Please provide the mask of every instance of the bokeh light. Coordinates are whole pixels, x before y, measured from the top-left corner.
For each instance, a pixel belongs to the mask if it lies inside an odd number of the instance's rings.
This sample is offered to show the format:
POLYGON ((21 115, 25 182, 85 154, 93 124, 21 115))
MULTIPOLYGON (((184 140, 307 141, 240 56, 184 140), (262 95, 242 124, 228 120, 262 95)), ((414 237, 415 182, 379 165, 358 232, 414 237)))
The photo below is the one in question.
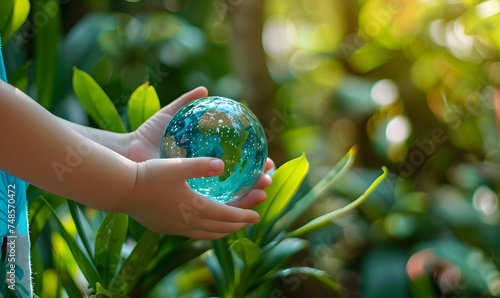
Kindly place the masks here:
POLYGON ((408 138, 410 134, 411 130, 410 122, 408 120, 405 116, 399 115, 389 120, 386 129, 385 133, 387 140, 391 143, 399 144, 405 142, 408 138))

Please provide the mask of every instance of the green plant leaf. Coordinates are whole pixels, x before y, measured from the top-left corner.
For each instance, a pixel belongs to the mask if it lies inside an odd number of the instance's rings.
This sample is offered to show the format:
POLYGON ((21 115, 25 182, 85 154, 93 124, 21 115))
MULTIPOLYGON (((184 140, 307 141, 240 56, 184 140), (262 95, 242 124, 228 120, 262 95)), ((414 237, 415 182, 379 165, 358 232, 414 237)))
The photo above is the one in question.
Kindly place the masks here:
POLYGON ((254 226, 252 238, 255 242, 259 243, 260 242, 259 238, 264 230, 285 208, 307 174, 309 169, 309 164, 304 154, 301 156, 287 162, 277 169, 273 176, 273 184, 266 189, 267 197, 266 201, 257 206, 255 209, 261 216, 261 220, 254 226))
POLYGON ((85 295, 80 289, 77 285, 77 284, 73 278, 67 271, 67 270, 63 269, 62 271, 61 269, 61 284, 64 289, 70 298, 71 297, 84 297, 85 295))
POLYGON ((96 289, 96 283, 100 281, 101 278, 97 270, 94 265, 89 258, 80 248, 73 237, 68 233, 53 207, 42 197, 38 197, 48 206, 58 225, 61 231, 61 234, 71 251, 82 272, 85 276, 90 284, 92 288, 96 289))
POLYGON ((251 275, 252 276, 251 281, 259 280, 262 278, 268 277, 278 268, 289 258, 294 254, 303 249, 307 247, 308 243, 306 240, 297 238, 287 238, 276 244, 272 244, 270 249, 262 248, 262 255, 255 265, 251 275))
POLYGON ((296 274, 300 274, 310 276, 315 278, 322 283, 328 287, 336 291, 339 291, 339 284, 330 276, 325 271, 309 267, 291 267, 293 268, 288 268, 280 270, 273 274, 269 277, 253 284, 248 290, 248 292, 252 292, 261 286, 268 282, 285 277, 296 274))
MULTIPOLYGON (((92 250, 91 251, 90 240, 89 242, 90 237, 94 237, 93 232, 92 235, 88 235, 88 228, 85 227, 83 221, 87 219, 82 215, 76 203, 73 201, 68 200, 68 208, 76 227, 77 233, 78 233, 83 244, 89 256, 93 256, 94 254, 92 250)), ((89 226, 88 224, 87 222, 87 226, 89 226)))
POLYGON ((11 33, 9 29, 9 27, 11 24, 13 15, 12 14, 14 6, 15 0, 2 0, 4 1, 0 1, 0 33, 2 36, 2 45, 6 43, 7 41, 7 36, 11 33))
POLYGON ((29 84, 29 69, 31 65, 31 61, 29 61, 9 75, 9 83, 24 92, 27 93, 29 84))
POLYGON ((216 257, 221 266, 226 282, 225 284, 226 290, 229 293, 233 292, 234 283, 235 277, 235 268, 231 251, 230 252, 227 242, 227 240, 224 236, 224 238, 212 241, 213 245, 213 250, 216 257))
POLYGON ((160 109, 160 102, 158 96, 154 87, 150 86, 148 82, 147 82, 137 88, 132 94, 129 100, 128 105, 128 115, 130 130, 134 131, 143 123, 153 115, 160 109))
POLYGON ((149 273, 143 276, 140 281, 137 289, 138 291, 150 289, 168 274, 179 267, 198 257, 209 249, 211 244, 209 241, 197 241, 183 237, 177 236, 165 236, 162 240, 160 247, 154 259, 149 263, 147 272, 149 273))
POLYGON ((6 44, 12 35, 23 25, 27 18, 29 14, 30 8, 30 4, 29 0, 4 0, 0 2, 0 35, 2 35, 2 46, 6 44))
POLYGON ((121 249, 126 237, 128 220, 128 216, 122 213, 108 213, 104 219, 96 235, 95 248, 95 261, 96 267, 103 276, 103 284, 107 287, 109 283, 113 278, 116 272, 117 266, 121 256, 121 249))
POLYGON ((329 188, 351 168, 355 160, 358 149, 357 146, 353 146, 349 151, 330 171, 323 179, 319 182, 286 213, 275 223, 272 229, 273 231, 273 236, 287 229, 296 219, 300 217, 309 206, 311 206, 322 193, 329 188))
POLYGON ((128 235, 134 239, 135 241, 139 240, 142 235, 144 234, 147 229, 139 223, 134 219, 130 217, 129 219, 128 226, 128 235))
POLYGON ((74 69, 73 82, 73 87, 76 94, 91 117, 97 124, 101 128, 110 131, 121 133, 125 133, 126 130, 116 109, 112 102, 106 94, 90 75, 83 71, 79 70, 75 67, 74 69))
POLYGON ((46 15, 46 21, 44 26, 39 26, 35 39, 34 76, 37 93, 37 100, 45 109, 50 109, 52 101, 54 97, 54 91, 57 83, 56 78, 58 55, 58 45, 61 34, 61 26, 59 2, 55 0, 37 0, 34 5, 34 14, 38 15, 42 14, 46 15), (54 12, 48 15, 47 11, 54 12))
MULTIPOLYGON (((37 197, 33 201, 29 203, 28 208, 29 211, 28 216, 29 225, 30 229, 30 243, 36 243, 37 239, 52 215, 52 213, 48 205, 41 199, 37 197)), ((50 205, 56 208, 63 204, 67 199, 53 195, 54 199, 49 201, 51 201, 50 205)), ((46 199, 49 200, 49 198, 46 199)))
POLYGON ((229 248, 234 250, 245 264, 248 267, 252 266, 259 258, 260 254, 260 248, 252 241, 246 238, 243 238, 232 242, 229 248))
POLYGON ((213 250, 210 250, 202 254, 201 258, 211 273, 214 279, 217 288, 221 297, 226 297, 227 290, 225 285, 227 284, 223 269, 222 268, 220 263, 215 255, 213 250))
POLYGON ((99 283, 97 283, 97 292, 96 297, 102 297, 119 298, 129 298, 131 297, 122 294, 116 293, 114 293, 106 289, 99 283))
POLYGON ((138 241, 132 252, 129 256, 123 263, 110 288, 112 292, 119 293, 127 295, 132 289, 142 276, 146 269, 149 263, 157 253, 160 241, 160 235, 149 230, 147 230, 138 241))
POLYGON ((303 226, 297 229, 290 234, 290 237, 297 237, 302 235, 308 233, 312 232, 332 224, 334 219, 359 206, 376 188, 387 176, 388 172, 386 167, 382 167, 383 174, 378 177, 370 186, 365 192, 354 201, 343 207, 318 217, 312 220, 303 226))

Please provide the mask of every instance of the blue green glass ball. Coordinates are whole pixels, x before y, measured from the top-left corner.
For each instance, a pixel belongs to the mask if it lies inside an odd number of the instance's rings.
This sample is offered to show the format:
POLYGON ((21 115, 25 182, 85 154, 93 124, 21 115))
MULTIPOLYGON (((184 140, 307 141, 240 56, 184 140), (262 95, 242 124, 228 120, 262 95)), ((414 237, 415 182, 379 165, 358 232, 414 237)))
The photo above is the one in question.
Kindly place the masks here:
POLYGON ((189 103, 183 107, 176 113, 168 124, 162 138, 160 148, 160 158, 169 158, 212 157, 222 159, 225 166, 222 174, 214 177, 196 178, 186 180, 191 188, 200 194, 220 202, 227 202, 239 199, 246 195, 255 185, 263 172, 267 157, 267 144, 263 128, 254 114, 245 106, 231 99, 215 96, 199 99, 189 103))

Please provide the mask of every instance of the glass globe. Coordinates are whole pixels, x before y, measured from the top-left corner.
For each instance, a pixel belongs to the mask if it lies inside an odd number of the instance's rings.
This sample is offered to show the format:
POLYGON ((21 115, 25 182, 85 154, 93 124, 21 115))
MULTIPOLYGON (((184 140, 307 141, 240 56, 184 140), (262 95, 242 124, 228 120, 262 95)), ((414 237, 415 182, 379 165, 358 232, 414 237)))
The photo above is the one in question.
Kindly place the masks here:
POLYGON ((227 202, 239 199, 246 195, 256 184, 264 169, 267 157, 267 144, 263 128, 254 114, 245 106, 231 99, 214 96, 200 99, 187 104, 176 113, 168 124, 161 140, 160 153, 161 158, 213 157, 223 160, 225 166, 223 173, 216 177, 195 178, 186 180, 191 188, 200 194, 220 202, 227 202))

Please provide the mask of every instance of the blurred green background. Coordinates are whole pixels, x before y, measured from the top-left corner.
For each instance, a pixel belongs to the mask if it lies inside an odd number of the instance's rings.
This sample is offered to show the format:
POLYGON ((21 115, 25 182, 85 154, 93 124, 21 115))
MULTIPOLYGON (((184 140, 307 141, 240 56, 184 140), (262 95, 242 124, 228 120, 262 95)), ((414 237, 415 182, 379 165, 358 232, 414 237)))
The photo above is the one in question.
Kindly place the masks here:
MULTIPOLYGON (((388 166, 391 174, 381 187, 355 212, 337 222, 336 226, 309 235, 310 248, 289 262, 324 269, 341 284, 343 297, 481 297, 500 296, 500 217, 498 194, 500 190, 500 153, 496 135, 493 96, 494 86, 500 82, 500 1, 452 0, 166 0, 119 1, 99 0, 76 1, 37 0, 32 3, 29 19, 4 47, 10 81, 56 114, 75 122, 94 126, 72 90, 73 66, 86 71, 104 88, 123 118, 127 117, 126 104, 131 93, 146 80, 156 88, 163 106, 194 87, 206 85, 210 94, 224 96, 246 102, 263 123, 270 146, 270 155, 278 165, 305 152, 312 168, 299 193, 303 193, 322 178, 355 143, 360 147, 355 167, 310 209, 303 222, 344 205, 365 190, 378 174, 382 165, 388 166)), ((312 279, 300 275, 272 284, 268 297, 336 297, 341 294, 326 290, 312 279)), ((161 281, 151 292, 158 297, 167 293, 161 281)))

